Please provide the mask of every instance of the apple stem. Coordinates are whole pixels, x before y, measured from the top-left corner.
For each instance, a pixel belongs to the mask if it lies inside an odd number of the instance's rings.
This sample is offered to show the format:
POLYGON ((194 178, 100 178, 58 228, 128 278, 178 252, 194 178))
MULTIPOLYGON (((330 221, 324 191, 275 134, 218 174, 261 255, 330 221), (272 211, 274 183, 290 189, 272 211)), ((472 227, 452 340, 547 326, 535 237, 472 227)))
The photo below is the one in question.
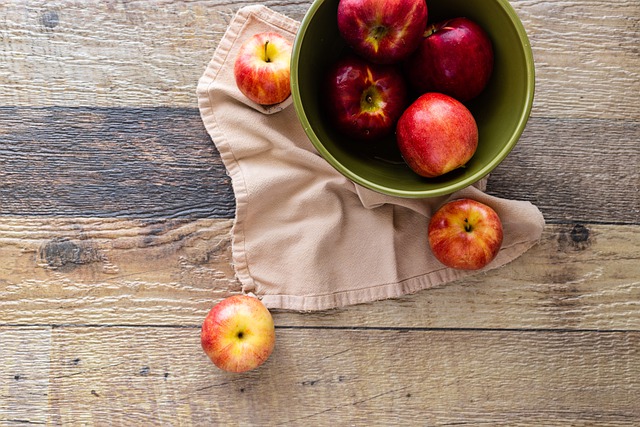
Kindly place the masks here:
POLYGON ((373 31, 373 35, 376 40, 381 40, 379 39, 383 38, 386 33, 387 32, 385 27, 380 25, 378 26, 376 26, 373 31))
POLYGON ((466 232, 470 232, 472 231, 472 227, 469 223, 467 218, 465 218, 464 221, 465 223, 464 228, 466 232))
POLYGON ((431 24, 433 25, 428 26, 424 32, 423 35, 424 38, 428 37, 438 30, 437 29, 436 24, 431 24))
POLYGON ((448 26, 448 25, 450 21, 448 20, 449 21, 438 23, 432 24, 427 27, 423 34, 423 37, 428 37, 434 33, 439 31, 442 30, 455 30, 455 28, 448 26))
POLYGON ((270 62, 270 59, 267 52, 269 42, 268 39, 265 43, 264 48, 265 61, 268 62, 270 62))

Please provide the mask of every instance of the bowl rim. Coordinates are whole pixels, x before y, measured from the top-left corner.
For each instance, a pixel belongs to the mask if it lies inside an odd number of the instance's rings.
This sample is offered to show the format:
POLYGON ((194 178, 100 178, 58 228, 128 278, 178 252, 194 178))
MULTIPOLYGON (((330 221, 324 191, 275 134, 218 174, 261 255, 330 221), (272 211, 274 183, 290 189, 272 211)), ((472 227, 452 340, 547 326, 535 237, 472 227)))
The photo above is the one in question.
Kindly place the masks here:
POLYGON ((524 26, 516 12, 508 0, 495 0, 502 9, 508 16, 517 33, 522 45, 525 59, 527 84, 526 91, 525 106, 514 131, 509 140, 495 157, 474 174, 461 180, 434 189, 416 190, 406 190, 388 187, 369 180, 353 172, 344 165, 325 148, 313 131, 311 125, 304 112, 299 90, 299 71, 297 62, 300 52, 303 38, 313 17, 319 8, 326 0, 314 0, 301 22, 299 29, 294 39, 290 65, 291 73, 290 82, 294 108, 305 133, 315 148, 320 154, 333 168, 352 181, 365 187, 383 194, 407 198, 423 198, 447 195, 476 183, 487 175, 503 161, 516 145, 526 126, 531 112, 535 93, 535 69, 531 45, 524 26))

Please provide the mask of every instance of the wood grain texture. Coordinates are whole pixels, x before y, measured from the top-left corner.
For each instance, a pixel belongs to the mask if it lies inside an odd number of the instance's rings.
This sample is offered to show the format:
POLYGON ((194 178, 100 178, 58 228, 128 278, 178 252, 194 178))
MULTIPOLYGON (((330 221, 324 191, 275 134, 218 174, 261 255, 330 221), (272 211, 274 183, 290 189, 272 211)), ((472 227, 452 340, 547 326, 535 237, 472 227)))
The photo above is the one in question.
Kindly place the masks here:
POLYGON ((137 220, 17 218, 0 220, 0 266, 0 287, 1 323, 55 324, 59 323, 138 324, 182 324, 187 319, 201 319, 213 302, 240 291, 230 263, 230 235, 231 220, 137 220), (151 319, 145 313, 156 313, 151 319))
POLYGON ((541 210, 548 222, 592 222, 640 224, 640 121, 580 119, 541 119, 533 118, 528 124, 519 142, 511 153, 490 175, 488 192, 499 197, 531 201, 541 210))
POLYGON ((301 317, 283 313, 277 318, 279 325, 301 325, 317 327, 343 325, 428 328, 600 330, 640 330, 640 253, 637 243, 640 231, 637 226, 575 225, 546 226, 541 242, 515 261, 497 270, 475 276, 441 287, 398 299, 376 302, 374 310, 368 304, 301 317))
MULTIPOLYGON (((173 218, 232 218, 235 213, 235 203, 230 181, 216 149, 204 128, 197 110, 177 108, 40 108, 0 107, 0 167, 3 171, 0 187, 0 206, 4 215, 100 217, 173 218)), ((507 198, 530 201, 538 206, 548 222, 590 222, 640 224, 640 121, 613 120, 532 118, 516 148, 493 173, 488 186, 488 193, 507 198)))
POLYGON ((0 186, 0 206, 4 215, 13 214, 90 217, 183 218, 234 217, 235 201, 228 176, 215 147, 205 130, 197 110, 164 108, 28 108, 0 107, 0 168, 2 175, 0 186))
MULTIPOLYGON (((230 233, 235 207, 231 185, 214 145, 203 127, 197 110, 196 85, 234 13, 248 2, 209 0, 28 0, 0 1, 0 367, 0 425, 181 425, 488 425, 495 426, 640 425, 640 190, 640 4, 635 0, 510 0, 528 31, 536 64, 536 93, 531 120, 515 149, 492 175, 487 192, 501 197, 528 200, 540 207, 548 223, 539 245, 501 269, 405 297, 312 314, 274 312, 278 340, 274 354, 260 370, 236 376, 216 370, 199 347, 199 327, 208 310, 218 300, 241 291, 232 269, 230 233)), ((312 2, 268 1, 261 3, 300 21, 312 2)))
MULTIPOLYGON (((0 224, 0 296, 0 325, 65 325, 70 324, 198 326, 214 302, 241 290, 231 267, 230 227, 233 221, 212 219, 151 221, 115 219, 93 219, 1 218, 0 224)), ((539 245, 503 268, 403 298, 312 314, 275 313, 277 326, 358 327, 601 330, 640 330, 640 249, 637 244, 640 226, 575 225, 548 226, 539 245)))
MULTIPOLYGON (((3 2, 0 6, 0 22, 4 23, 0 35, 0 105, 46 106, 196 106, 195 90, 196 84, 235 11, 248 3, 214 1, 90 1, 62 0, 52 4, 45 0, 3 2)), ((640 57, 638 53, 640 8, 636 0, 603 1, 512 0, 511 3, 523 22, 530 38, 536 64, 536 95, 533 116, 546 117, 616 118, 638 120, 640 115, 640 57)), ((311 1, 293 2, 266 1, 260 3, 300 21, 311 1)))
POLYGON ((533 115, 548 117, 607 118, 639 120, 640 115, 640 100, 632 94, 640 92, 640 4, 634 0, 609 1, 603 0, 574 1, 534 0, 510 1, 518 13, 529 35, 536 67, 536 96, 533 115))
MULTIPOLYGON (((48 385, 47 423, 55 425, 320 425, 450 425, 455 424, 515 426, 588 425, 630 426, 640 424, 640 408, 636 403, 640 390, 640 332, 599 333, 569 332, 382 330, 364 332, 355 330, 276 329, 277 343, 273 355, 261 368, 246 374, 226 374, 213 367, 200 348, 197 328, 68 328, 52 328, 49 372, 35 365, 34 378, 48 385)), ((0 389, 13 381, 14 369, 0 379, 0 389)), ((21 400, 19 409, 26 412, 30 403, 21 400)), ((2 334, 12 336, 16 332, 3 330, 2 334)))
POLYGON ((28 327, 20 328, 8 328, 0 326, 0 402, 0 425, 4 426, 25 425, 45 425, 51 411, 48 406, 49 398, 49 379, 51 340, 51 328, 28 327))
MULTIPOLYGON (((197 81, 209 61, 231 18, 239 8, 252 3, 238 2, 171 0, 145 1, 91 0, 87 1, 67 0, 52 2, 45 0, 22 1, 14 0, 0 3, 0 20, 3 24, 0 33, 0 105, 55 106, 198 106, 195 91, 197 81)), ((311 2, 295 3, 267 1, 260 3, 300 20, 311 2)))

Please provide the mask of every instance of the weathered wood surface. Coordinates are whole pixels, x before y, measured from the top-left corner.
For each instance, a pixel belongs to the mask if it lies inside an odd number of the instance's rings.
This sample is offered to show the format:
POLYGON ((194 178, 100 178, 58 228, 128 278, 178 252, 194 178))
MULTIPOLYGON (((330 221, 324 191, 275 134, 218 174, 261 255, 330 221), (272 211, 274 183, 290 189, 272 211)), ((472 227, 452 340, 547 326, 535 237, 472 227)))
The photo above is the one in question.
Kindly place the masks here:
MULTIPOLYGON (((235 11, 240 7, 251 3, 216 0, 188 1, 159 0, 155 1, 91 1, 63 0, 52 3, 46 0, 14 0, 0 4, 0 40, 4 46, 0 63, 0 105, 45 106, 169 106, 196 107, 195 86, 235 11)), ((512 0, 511 3, 526 27, 532 45, 536 67, 537 90, 533 115, 542 117, 605 118, 636 120, 640 119, 640 63, 638 27, 640 11, 636 0, 576 0, 559 2, 555 0, 512 0)), ((300 21, 311 1, 287 2, 269 0, 260 3, 300 21)))
MULTIPOLYGON (((143 220, 91 219, 0 218, 0 259, 12 261, 0 271, 0 308, 4 325, 152 325, 193 327, 199 325, 212 303, 241 290, 229 263, 231 247, 229 233, 232 221, 215 219, 150 221, 143 220)), ((278 313, 277 324, 281 326, 440 328, 620 330, 640 330, 640 247, 638 241, 639 226, 578 225, 548 226, 540 243, 524 256, 505 267, 440 288, 399 299, 306 315, 278 313)))
MULTIPOLYGON (((102 217, 133 216, 139 218, 233 218, 235 207, 231 185, 220 159, 203 126, 197 109, 181 108, 46 108, 0 107, 0 121, 3 125, 0 165, 5 171, 0 189, 3 213, 7 215, 61 215, 69 217, 102 217)), ((549 222, 584 222, 640 224, 640 121, 592 119, 572 119, 532 117, 517 146, 507 158, 492 174, 488 188, 489 193, 505 198, 531 201, 539 207, 549 222)))
POLYGON ((195 218, 233 218, 235 206, 231 184, 217 151, 206 132, 197 109, 145 108, 134 109, 102 108, 28 108, 0 107, 0 121, 5 127, 0 132, 2 139, 0 166, 4 171, 0 193, 4 215, 36 215, 78 217, 195 218))
POLYGON ((14 349, 20 345, 41 346, 44 340, 49 350, 34 357, 33 364, 9 365, 5 371, 0 393, 13 392, 6 404, 12 413, 0 413, 0 424, 110 425, 383 425, 452 425, 457 424, 510 426, 567 425, 636 426, 640 415, 637 397, 640 392, 640 332, 585 332, 477 331, 310 329, 299 327, 278 330, 278 346, 262 369, 241 376, 212 371, 199 346, 197 328, 118 327, 104 328, 67 327, 31 329, 0 328, 0 337, 14 349), (34 412, 24 403, 25 399, 34 403, 34 412))
MULTIPOLYGON (((262 369, 239 376, 216 371, 199 348, 199 323, 214 302, 241 291, 230 263, 230 230, 235 207, 228 177, 198 115, 195 85, 235 11, 246 3, 215 0, 97 1, 10 0, 0 3, 0 374, 0 425, 454 425, 640 425, 640 187, 640 4, 634 0, 511 1, 528 31, 536 63, 536 94, 532 116, 517 148, 493 174, 487 191, 498 196, 528 200, 540 207, 548 223, 540 244, 504 268, 403 298, 312 314, 274 312, 278 341, 274 354, 262 369)), ((299 21, 311 2, 263 2, 299 21)))

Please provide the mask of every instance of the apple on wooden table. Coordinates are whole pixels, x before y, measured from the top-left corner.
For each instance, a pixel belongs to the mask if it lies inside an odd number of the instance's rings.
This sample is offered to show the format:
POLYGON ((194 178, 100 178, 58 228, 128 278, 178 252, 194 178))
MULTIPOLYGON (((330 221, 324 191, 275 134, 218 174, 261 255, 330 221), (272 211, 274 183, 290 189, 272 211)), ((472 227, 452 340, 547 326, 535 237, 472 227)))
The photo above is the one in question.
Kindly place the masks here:
POLYGON ((404 66, 411 86, 417 93, 436 92, 447 94, 463 102, 469 101, 479 95, 485 88, 493 71, 494 55, 491 41, 487 33, 475 22, 467 18, 460 17, 439 22, 428 27, 418 47, 405 62, 404 66))
POLYGON ((253 35, 242 44, 234 63, 234 76, 238 88, 246 97, 260 105, 270 105, 282 102, 290 95, 290 62, 292 50, 292 43, 280 34, 273 32, 264 32, 253 35))
POLYGON ((408 102, 406 84, 400 71, 394 66, 371 63, 355 55, 347 55, 335 63, 327 72, 325 84, 325 109, 336 129, 342 133, 358 140, 372 140, 381 138, 393 132, 398 119, 406 107, 408 102))
POLYGON ((426 93, 413 102, 402 114, 398 121, 396 128, 396 140, 402 156, 409 167, 419 175, 430 178, 440 176, 453 170, 462 167, 469 161, 476 151, 478 143, 478 130, 476 122, 472 114, 463 104, 452 97, 439 93, 426 93))
POLYGON ((501 221, 497 213, 492 208, 485 204, 469 198, 450 201, 439 208, 431 218, 428 227, 428 239, 431 250, 435 257, 445 266, 457 269, 470 270, 477 270, 483 268, 495 258, 501 247, 503 239, 503 229, 501 221))
POLYGON ((418 46, 427 23, 428 12, 425 0, 340 0, 338 5, 337 18, 338 29, 342 37, 355 52, 371 62, 388 64, 397 62, 407 57, 418 46))
POLYGON ((273 319, 269 311, 258 298, 247 295, 236 295, 227 298, 215 305, 206 316, 201 329, 201 344, 204 351, 215 365, 220 369, 231 372, 245 372, 256 368, 264 363, 269 357, 275 347, 275 329, 273 319))

